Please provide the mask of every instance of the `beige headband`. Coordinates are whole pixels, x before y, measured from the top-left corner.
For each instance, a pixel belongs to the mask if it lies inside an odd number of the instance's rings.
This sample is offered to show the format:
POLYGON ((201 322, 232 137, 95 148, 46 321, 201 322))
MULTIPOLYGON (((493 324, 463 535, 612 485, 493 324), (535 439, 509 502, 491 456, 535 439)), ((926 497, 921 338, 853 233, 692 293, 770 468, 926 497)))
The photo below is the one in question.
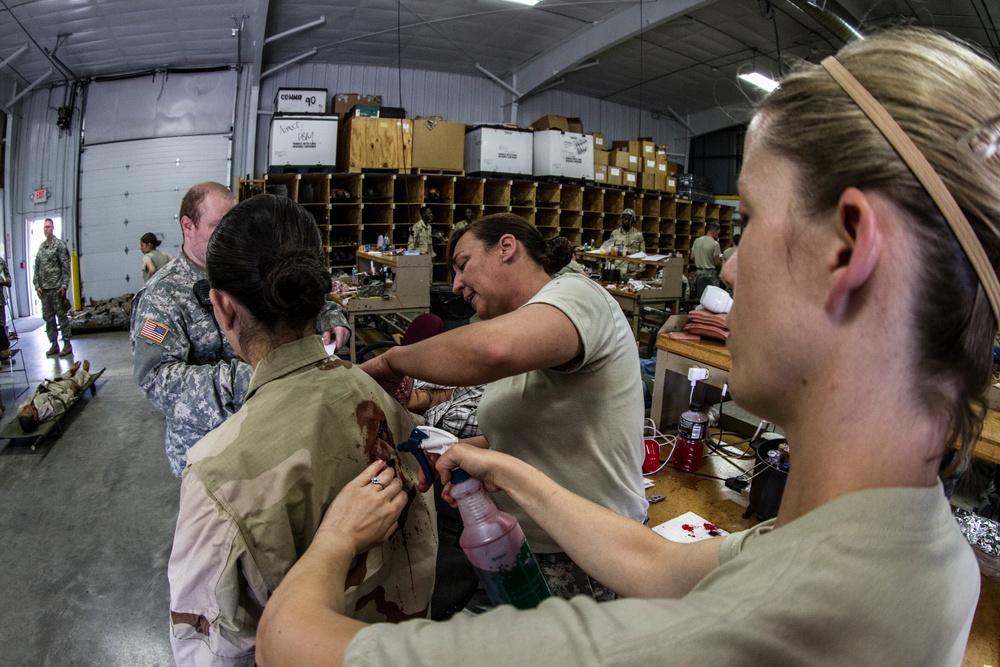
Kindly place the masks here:
POLYGON ((983 248, 966 217, 945 184, 919 149, 886 110, 834 56, 829 56, 820 63, 876 126, 892 145, 930 196, 947 222, 976 273, 988 299, 997 324, 1000 325, 1000 282, 983 248))

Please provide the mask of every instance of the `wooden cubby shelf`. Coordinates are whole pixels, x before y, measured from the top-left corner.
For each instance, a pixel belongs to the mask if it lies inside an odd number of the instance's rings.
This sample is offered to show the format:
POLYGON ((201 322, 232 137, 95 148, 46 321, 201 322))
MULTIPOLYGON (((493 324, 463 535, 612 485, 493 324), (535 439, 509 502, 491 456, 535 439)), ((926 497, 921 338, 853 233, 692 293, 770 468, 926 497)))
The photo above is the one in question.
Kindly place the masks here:
POLYGON ((410 228, 420 217, 420 208, 428 205, 433 213, 432 230, 438 240, 434 245, 433 280, 447 282, 451 277, 445 262, 446 242, 456 221, 463 218, 465 207, 471 207, 477 217, 498 213, 516 213, 538 229, 546 239, 563 235, 577 246, 599 247, 619 225, 621 212, 628 207, 637 212, 636 226, 643 233, 648 253, 682 252, 688 259, 688 271, 695 269, 689 254, 692 242, 704 233, 708 223, 719 223, 722 248, 731 245, 734 211, 732 206, 682 200, 671 194, 638 191, 612 186, 579 185, 527 180, 426 174, 358 173, 276 174, 257 179, 239 179, 237 191, 240 200, 265 192, 287 196, 301 203, 314 217, 333 272, 350 272, 358 244, 374 244, 379 236, 388 237, 396 247, 407 244, 410 228))

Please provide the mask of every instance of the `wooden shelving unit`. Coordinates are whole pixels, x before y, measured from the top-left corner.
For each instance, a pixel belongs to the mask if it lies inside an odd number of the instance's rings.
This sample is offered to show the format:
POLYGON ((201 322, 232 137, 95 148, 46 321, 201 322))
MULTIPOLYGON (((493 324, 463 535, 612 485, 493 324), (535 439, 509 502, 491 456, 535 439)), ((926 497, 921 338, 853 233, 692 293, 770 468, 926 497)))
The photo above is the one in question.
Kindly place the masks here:
MULTIPOLYGON (((621 211, 629 207, 637 212, 636 226, 644 235, 647 253, 683 252, 689 274, 694 268, 689 255, 692 242, 703 234, 709 221, 720 223, 720 243, 724 249, 731 244, 733 209, 728 206, 676 199, 674 195, 610 186, 590 186, 508 179, 421 174, 370 173, 338 173, 330 174, 277 174, 258 179, 239 179, 238 196, 242 199, 266 191, 287 196, 301 203, 316 220, 333 271, 349 272, 355 263, 358 245, 375 243, 380 235, 399 246, 407 244, 410 228, 420 217, 420 208, 430 206, 434 216, 432 230, 439 239, 449 237, 455 221, 462 218, 465 207, 472 207, 477 217, 510 211, 526 219, 548 239, 562 234, 578 246, 599 247, 619 224, 621 211)), ((445 262, 446 244, 434 243, 433 281, 446 282, 452 278, 445 262)))

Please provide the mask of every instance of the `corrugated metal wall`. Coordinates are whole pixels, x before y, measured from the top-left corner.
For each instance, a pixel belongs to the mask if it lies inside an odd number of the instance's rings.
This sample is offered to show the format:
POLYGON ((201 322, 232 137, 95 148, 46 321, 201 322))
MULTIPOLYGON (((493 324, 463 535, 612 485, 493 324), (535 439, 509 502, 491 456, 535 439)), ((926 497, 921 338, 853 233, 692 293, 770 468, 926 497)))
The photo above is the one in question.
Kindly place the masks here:
MULTIPOLYGON (((272 112, 278 88, 323 88, 331 96, 342 93, 381 94, 384 106, 404 106, 409 117, 441 115, 452 121, 469 124, 510 122, 512 94, 486 77, 403 69, 401 78, 396 68, 343 65, 306 64, 291 66, 268 77, 261 82, 259 107, 262 112, 272 112)), ((633 139, 639 136, 653 136, 656 141, 669 144, 671 152, 685 153, 687 149, 687 136, 685 128, 672 120, 654 119, 652 113, 596 99, 552 90, 530 97, 518 105, 515 122, 524 127, 544 114, 551 113, 582 118, 586 132, 601 132, 610 139, 633 139)), ((262 113, 258 121, 256 172, 265 173, 270 115, 262 113)))
POLYGON ((5 218, 5 237, 9 239, 11 247, 7 253, 14 259, 10 264, 13 281, 12 292, 16 305, 15 311, 20 315, 28 315, 28 294, 27 289, 24 226, 26 220, 59 216, 63 218, 64 237, 71 246, 76 247, 75 231, 77 171, 79 152, 79 113, 74 113, 71 130, 61 130, 56 126, 57 108, 65 102, 66 86, 58 86, 31 92, 15 104, 8 157, 8 184, 10 188, 10 207, 5 218), (41 204, 32 202, 30 196, 33 191, 42 188, 50 190, 50 198, 41 204))

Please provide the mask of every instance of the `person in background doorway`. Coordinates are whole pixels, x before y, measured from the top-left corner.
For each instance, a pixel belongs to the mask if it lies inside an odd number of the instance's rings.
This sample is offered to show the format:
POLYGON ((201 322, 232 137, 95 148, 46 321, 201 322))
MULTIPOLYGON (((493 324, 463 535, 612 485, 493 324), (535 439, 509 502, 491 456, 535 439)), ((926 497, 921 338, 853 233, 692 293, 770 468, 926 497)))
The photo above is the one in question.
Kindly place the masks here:
MULTIPOLYGON (((12 283, 6 260, 0 255, 0 326, 5 338, 7 335, 7 301, 8 291, 12 283)), ((0 360, 10 356, 9 343, 6 350, 0 351, 0 360)))
MULTIPOLYGON (((194 185, 181 200, 179 216, 183 240, 182 252, 143 286, 133 299, 130 338, 134 355, 133 378, 156 409, 166 416, 166 451, 172 473, 180 479, 185 465, 185 454, 191 446, 237 411, 243 403, 253 369, 238 357, 218 326, 208 296, 208 280, 205 271, 205 255, 210 237, 222 218, 236 203, 234 194, 224 185, 213 181, 194 185)), ((328 345, 334 339, 338 348, 348 341, 350 332, 342 307, 329 301, 315 324, 328 345)))
POLYGON ((470 207, 465 207, 463 219, 454 223, 452 233, 458 232, 464 229, 476 219, 474 209, 470 207))
POLYGON ((694 241, 691 252, 695 262, 696 270, 695 274, 693 299, 700 300, 703 290, 710 285, 719 286, 719 275, 718 270, 723 264, 721 249, 718 239, 720 228, 717 223, 709 222, 706 227, 706 233, 694 241))
POLYGON ((433 257, 433 253, 431 229, 431 224, 434 218, 432 208, 425 206, 419 209, 420 218, 411 228, 407 246, 408 250, 417 250, 433 257))
POLYGON ((400 511, 390 498, 357 488, 338 496, 320 529, 329 539, 315 541, 273 596, 260 622, 258 661, 261 667, 307 665, 659 665, 962 665, 982 580, 975 553, 958 528, 939 476, 949 477, 969 459, 983 425, 1000 304, 1000 71, 990 59, 935 32, 893 29, 851 42, 822 63, 801 62, 761 104, 747 129, 739 189, 745 239, 722 271, 737 288, 729 317, 730 391, 741 407, 784 428, 791 454, 778 516, 742 532, 681 544, 584 501, 522 461, 459 443, 437 461, 443 480, 458 465, 490 491, 502 491, 550 530, 568 553, 627 598, 598 604, 586 598, 546 600, 533 611, 502 607, 471 618, 362 626, 341 614, 345 575, 354 555, 377 543, 400 511))
POLYGON ((69 252, 66 243, 54 236, 54 221, 50 218, 45 218, 43 228, 45 238, 38 251, 34 262, 33 283, 42 306, 42 316, 46 324, 46 332, 51 345, 45 356, 68 356, 72 354, 71 335, 68 313, 71 307, 67 294, 71 278, 71 269, 69 252), (56 338, 61 332, 63 345, 61 352, 56 338))
MULTIPOLYGON (((645 251, 645 242, 642 232, 635 228, 636 214, 633 209, 624 209, 620 218, 620 225, 611 233, 611 245, 619 250, 620 254, 629 255, 645 251)), ((644 266, 639 263, 618 260, 612 267, 622 271, 623 277, 640 277, 644 266)))
POLYGON ((150 279, 156 272, 170 261, 173 258, 157 249, 161 242, 154 233, 145 233, 140 240, 140 248, 143 255, 142 275, 144 283, 150 279))

